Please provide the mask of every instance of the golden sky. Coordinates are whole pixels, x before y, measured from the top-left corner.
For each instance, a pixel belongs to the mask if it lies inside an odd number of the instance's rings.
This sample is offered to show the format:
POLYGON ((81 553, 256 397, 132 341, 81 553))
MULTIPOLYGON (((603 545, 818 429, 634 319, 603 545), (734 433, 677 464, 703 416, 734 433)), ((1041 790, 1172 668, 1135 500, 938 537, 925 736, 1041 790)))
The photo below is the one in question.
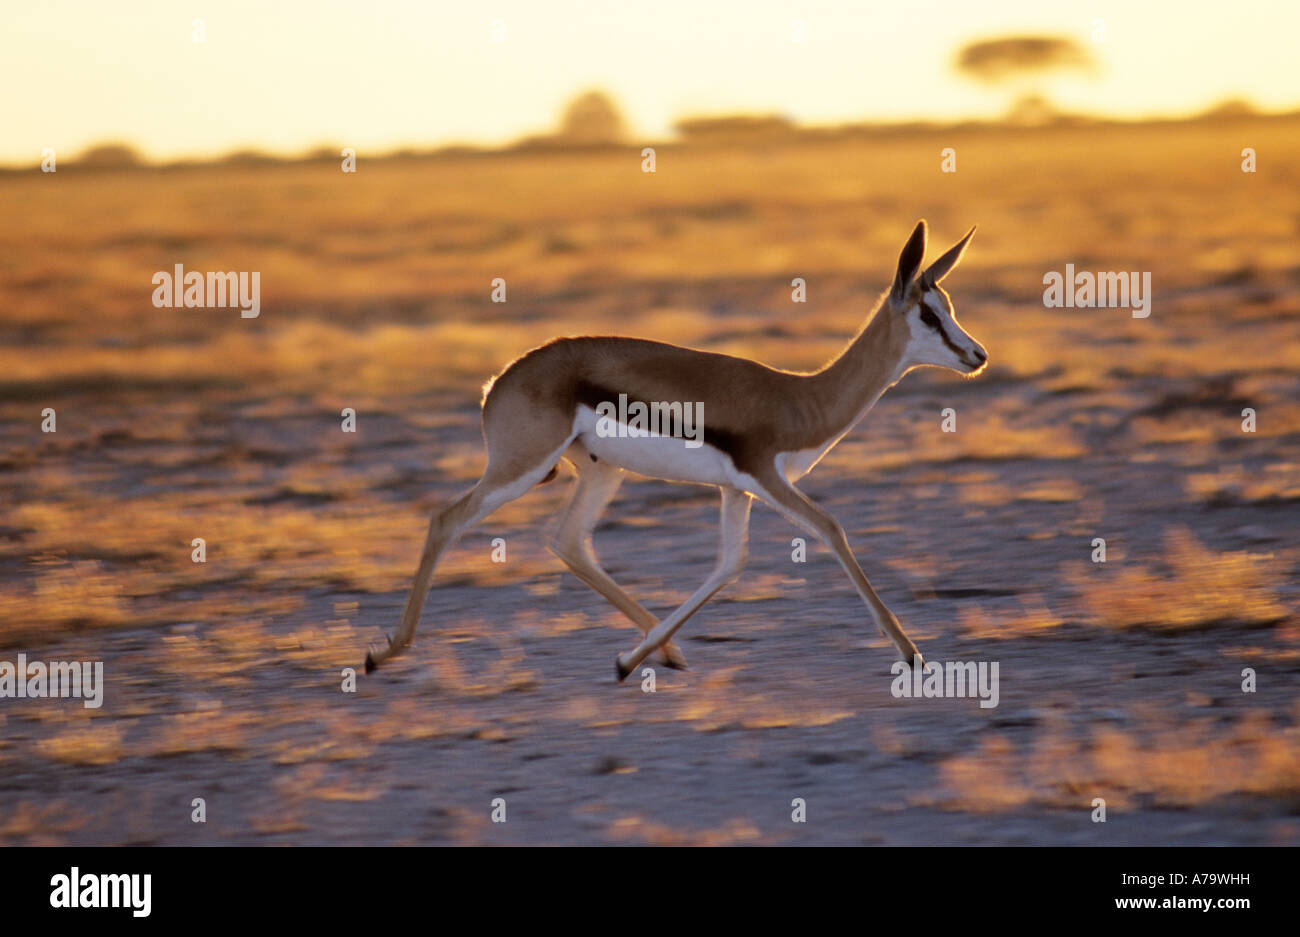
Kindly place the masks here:
POLYGON ((994 116, 1008 109, 1010 92, 964 79, 951 66, 958 49, 970 39, 1019 34, 1069 35, 1089 48, 1101 66, 1095 77, 1064 73, 1041 86, 1064 109, 1128 116, 1189 114, 1229 96, 1245 96, 1267 111, 1300 106, 1300 70, 1295 54, 1300 2, 1292 0, 998 0, 647 0, 301 0, 45 0, 29 3, 5 0, 0 18, 0 78, 6 93, 0 109, 0 163, 34 165, 45 146, 70 156, 95 141, 128 140, 152 158, 215 154, 242 147, 297 153, 319 143, 356 146, 360 152, 455 141, 497 143, 550 128, 566 100, 585 88, 605 88, 622 106, 635 133, 652 139, 665 136, 678 116, 740 112, 781 113, 808 124, 877 119, 994 116), (202 18, 206 41, 194 42, 194 18, 202 18), (797 19, 803 21, 804 42, 793 41, 797 19), (1092 40, 1097 20, 1103 21, 1104 40, 1092 40), (497 22, 504 24, 504 40, 493 38, 497 22))

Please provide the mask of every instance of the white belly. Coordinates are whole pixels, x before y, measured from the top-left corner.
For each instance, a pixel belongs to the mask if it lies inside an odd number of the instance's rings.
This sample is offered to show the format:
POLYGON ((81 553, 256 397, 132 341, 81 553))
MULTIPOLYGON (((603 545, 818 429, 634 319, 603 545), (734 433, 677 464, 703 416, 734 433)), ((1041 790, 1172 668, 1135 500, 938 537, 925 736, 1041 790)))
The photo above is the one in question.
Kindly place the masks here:
POLYGON ((592 409, 580 404, 575 415, 574 431, 582 445, 600 460, 645 476, 674 481, 745 488, 747 478, 742 477, 726 453, 708 444, 706 430, 699 446, 689 448, 685 439, 667 436, 600 435, 597 431, 598 414, 592 409))

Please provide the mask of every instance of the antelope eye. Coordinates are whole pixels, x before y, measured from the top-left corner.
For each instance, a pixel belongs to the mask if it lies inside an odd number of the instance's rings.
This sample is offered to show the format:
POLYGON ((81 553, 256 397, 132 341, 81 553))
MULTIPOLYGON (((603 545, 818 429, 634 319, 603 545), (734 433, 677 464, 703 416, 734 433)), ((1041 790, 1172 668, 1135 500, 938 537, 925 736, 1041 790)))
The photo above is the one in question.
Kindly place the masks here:
POLYGON ((939 329, 940 325, 940 321, 938 317, 932 310, 927 307, 922 307, 921 314, 921 319, 923 323, 932 328, 939 329))

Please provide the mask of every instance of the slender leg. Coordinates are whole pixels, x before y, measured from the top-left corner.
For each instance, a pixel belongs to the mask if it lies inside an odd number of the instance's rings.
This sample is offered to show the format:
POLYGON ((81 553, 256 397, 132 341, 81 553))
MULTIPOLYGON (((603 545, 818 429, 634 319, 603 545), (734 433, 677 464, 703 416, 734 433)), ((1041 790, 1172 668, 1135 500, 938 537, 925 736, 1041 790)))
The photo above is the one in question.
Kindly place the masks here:
MULTIPOLYGON (((645 634, 657 624, 657 619, 618 585, 600 565, 591 542, 595 525, 623 481, 623 470, 604 463, 589 463, 583 453, 573 459, 579 473, 574 493, 548 546, 569 568, 574 574, 627 616, 645 634)), ((687 667, 684 656, 676 645, 668 640, 660 650, 666 665, 680 669, 687 667)))
POLYGON ((828 513, 787 482, 785 478, 774 470, 758 478, 765 490, 755 493, 794 523, 817 536, 830 547, 867 605, 878 628, 891 639, 907 664, 911 666, 921 655, 913 642, 907 637, 897 619, 878 596, 859 565, 841 525, 828 513))
POLYGON ((533 469, 515 478, 503 478, 495 473, 490 465, 476 486, 432 517, 412 587, 407 600, 396 636, 390 637, 386 647, 369 649, 365 663, 365 672, 370 673, 380 664, 399 653, 412 641, 439 557, 456 542, 464 531, 485 518, 502 505, 521 496, 539 482, 560 456, 558 452, 533 469))
POLYGON ((633 651, 617 656, 616 663, 618 680, 622 681, 648 654, 671 638, 679 627, 720 589, 737 578, 743 569, 747 558, 748 527, 752 498, 750 494, 736 489, 723 487, 722 493, 720 527, 720 553, 717 565, 708 578, 687 601, 650 631, 633 651))

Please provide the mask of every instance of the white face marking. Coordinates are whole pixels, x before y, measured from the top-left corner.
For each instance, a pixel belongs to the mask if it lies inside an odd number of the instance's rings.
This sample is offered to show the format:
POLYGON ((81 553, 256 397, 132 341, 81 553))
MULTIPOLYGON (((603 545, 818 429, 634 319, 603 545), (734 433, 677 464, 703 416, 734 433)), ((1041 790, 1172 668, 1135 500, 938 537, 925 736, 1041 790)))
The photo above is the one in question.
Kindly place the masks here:
POLYGON ((905 360, 909 368, 924 365, 934 365, 949 368, 968 375, 980 369, 987 354, 981 345, 957 323, 945 294, 939 288, 924 291, 919 303, 908 311, 906 320, 910 335, 905 360), (933 316, 939 327, 927 323, 925 319, 933 316))

